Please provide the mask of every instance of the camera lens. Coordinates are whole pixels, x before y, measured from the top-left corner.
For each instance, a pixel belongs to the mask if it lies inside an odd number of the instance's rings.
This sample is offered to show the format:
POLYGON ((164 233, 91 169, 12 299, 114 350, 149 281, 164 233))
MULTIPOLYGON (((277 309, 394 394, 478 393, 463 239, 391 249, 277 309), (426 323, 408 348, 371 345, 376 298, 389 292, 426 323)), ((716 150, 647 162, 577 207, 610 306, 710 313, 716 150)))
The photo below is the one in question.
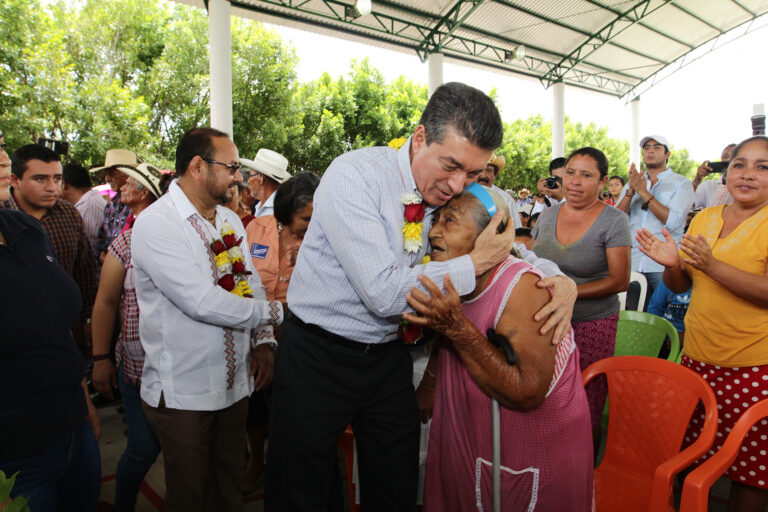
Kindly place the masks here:
POLYGON ((553 177, 549 177, 547 178, 545 183, 547 188, 552 189, 556 189, 562 181, 561 177, 554 176, 553 177))

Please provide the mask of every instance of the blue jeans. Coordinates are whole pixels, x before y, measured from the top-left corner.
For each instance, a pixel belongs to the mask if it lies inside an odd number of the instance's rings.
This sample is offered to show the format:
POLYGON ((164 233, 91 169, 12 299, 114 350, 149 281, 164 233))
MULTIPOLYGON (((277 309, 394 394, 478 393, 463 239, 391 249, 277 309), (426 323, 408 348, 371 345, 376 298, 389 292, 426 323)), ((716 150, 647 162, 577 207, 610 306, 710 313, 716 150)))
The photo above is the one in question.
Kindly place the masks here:
POLYGON ((129 383, 125 379, 123 367, 121 364, 118 370, 118 384, 122 397, 127 426, 127 443, 117 467, 114 511, 134 511, 139 488, 146 474, 154 463, 160 451, 160 446, 151 427, 142 410, 140 394, 140 386, 129 383))
POLYGON ((100 456, 98 444, 88 421, 84 420, 82 424, 67 438, 46 449, 41 453, 9 461, 0 461, 0 467, 8 477, 19 471, 12 493, 11 498, 21 495, 27 498, 30 510, 37 512, 57 511, 64 512, 95 512, 98 507, 100 488, 100 456))

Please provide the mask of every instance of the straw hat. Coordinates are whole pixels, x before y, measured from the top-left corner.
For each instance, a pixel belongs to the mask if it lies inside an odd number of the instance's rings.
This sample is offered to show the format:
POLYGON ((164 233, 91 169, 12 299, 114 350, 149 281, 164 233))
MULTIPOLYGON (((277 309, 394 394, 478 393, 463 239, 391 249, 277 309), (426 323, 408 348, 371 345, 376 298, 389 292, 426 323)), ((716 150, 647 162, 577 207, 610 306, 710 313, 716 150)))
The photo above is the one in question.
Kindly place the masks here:
POLYGON ((106 170, 110 168, 114 168, 120 166, 133 168, 135 169, 139 163, 136 153, 123 149, 111 149, 106 152, 104 165, 102 166, 92 168, 88 171, 98 180, 102 180, 106 170))
POLYGON ((139 183, 146 188, 157 198, 161 197, 163 193, 160 188, 160 184, 162 179, 163 173, 155 167, 147 163, 141 163, 135 167, 115 166, 116 169, 133 178, 139 183))
POLYGON ((291 178, 291 174, 287 171, 288 161, 284 156, 274 151, 268 149, 262 148, 257 153, 253 160, 240 158, 240 164, 254 170, 282 184, 286 181, 291 178))
POLYGON ((505 168, 506 164, 506 158, 502 155, 498 155, 492 154, 491 158, 487 165, 494 166, 497 170, 497 174, 501 172, 505 168))

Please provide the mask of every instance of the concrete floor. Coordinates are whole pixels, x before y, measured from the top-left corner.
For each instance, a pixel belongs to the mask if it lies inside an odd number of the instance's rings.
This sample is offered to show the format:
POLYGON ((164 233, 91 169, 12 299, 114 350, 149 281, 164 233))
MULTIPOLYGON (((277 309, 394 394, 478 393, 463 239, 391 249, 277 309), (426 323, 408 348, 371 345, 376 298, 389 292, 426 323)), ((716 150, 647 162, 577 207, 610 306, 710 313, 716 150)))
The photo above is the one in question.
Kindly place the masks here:
MULTIPOLYGON (((106 511, 111 510, 114 494, 114 480, 117 464, 125 446, 125 429, 124 416, 118 412, 118 405, 105 406, 99 409, 101 418, 102 432, 100 443, 102 466, 102 489, 101 496, 102 506, 100 510, 106 511)), ((143 484, 137 501, 136 512, 155 512, 163 510, 162 501, 165 491, 162 453, 157 461, 150 470, 143 484)), ((710 497, 709 512, 727 512, 727 500, 730 483, 726 478, 721 478, 713 487, 710 497)), ((263 489, 259 489, 244 498, 245 512, 263 512, 263 489)), ((675 490, 676 500, 679 505, 680 489, 676 484, 675 490)), ((345 502, 345 509, 348 510, 348 504, 345 502)))

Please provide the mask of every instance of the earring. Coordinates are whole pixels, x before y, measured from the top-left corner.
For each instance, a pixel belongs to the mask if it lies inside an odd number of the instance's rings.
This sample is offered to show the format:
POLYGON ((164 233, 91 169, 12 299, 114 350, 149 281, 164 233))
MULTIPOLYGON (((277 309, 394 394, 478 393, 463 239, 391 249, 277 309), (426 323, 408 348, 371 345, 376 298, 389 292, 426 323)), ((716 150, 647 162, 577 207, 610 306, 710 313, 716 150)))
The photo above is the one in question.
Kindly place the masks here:
POLYGON ((283 229, 283 225, 279 222, 278 223, 278 233, 281 233, 283 229))

